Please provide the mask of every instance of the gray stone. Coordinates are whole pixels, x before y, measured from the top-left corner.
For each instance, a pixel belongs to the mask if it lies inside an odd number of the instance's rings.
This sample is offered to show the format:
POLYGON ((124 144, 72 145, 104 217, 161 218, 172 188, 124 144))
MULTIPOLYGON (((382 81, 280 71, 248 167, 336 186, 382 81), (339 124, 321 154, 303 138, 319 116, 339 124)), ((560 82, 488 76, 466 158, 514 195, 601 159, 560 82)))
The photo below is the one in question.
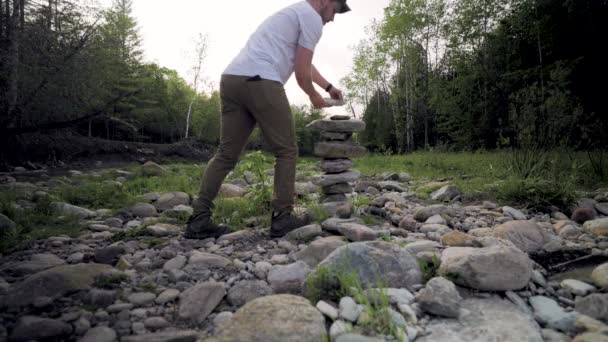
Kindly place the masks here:
POLYGON ((361 132, 365 130, 365 122, 358 120, 328 120, 322 119, 324 120, 316 120, 307 125, 308 128, 319 131, 324 132, 333 132, 350 133, 361 132))
POLYGON ((321 223, 321 227, 325 230, 329 232, 338 233, 341 226, 346 223, 352 223, 363 224, 363 221, 361 219, 357 218, 339 219, 341 218, 329 218, 321 223))
POLYGON ((149 317, 144 320, 144 326, 148 329, 153 330, 157 330, 165 328, 169 326, 170 324, 165 318, 161 317, 149 317))
POLYGON ((279 265, 273 266, 268 273, 268 282, 275 293, 285 293, 300 294, 302 291, 302 286, 307 276, 311 271, 308 265, 301 261, 285 266, 279 265))
POLYGON ((191 253, 188 265, 193 267, 200 268, 224 268, 232 264, 232 261, 229 259, 224 257, 209 253, 197 251, 196 250, 191 253))
POLYGON ((325 194, 329 195, 336 194, 346 194, 351 193, 353 192, 353 188, 347 183, 338 183, 336 184, 331 185, 323 187, 322 188, 322 193, 325 194))
POLYGON ((18 276, 22 276, 32 274, 48 269, 66 264, 66 262, 62 259, 53 254, 46 253, 44 254, 36 254, 32 255, 30 261, 20 263, 12 267, 14 273, 18 276))
POLYGON ((245 189, 242 188, 236 185, 224 183, 225 184, 222 184, 220 189, 218 195, 225 198, 236 198, 243 197, 246 193, 245 189))
POLYGON ((520 211, 514 208, 507 206, 503 206, 502 209, 503 213, 507 214, 515 220, 527 220, 527 217, 520 211))
POLYGON ((431 205, 433 206, 419 208, 415 211, 414 216, 415 219, 420 222, 424 222, 429 218, 432 216, 436 215, 440 215, 448 211, 448 208, 443 205, 431 205))
POLYGON ((213 324, 217 327, 221 328, 222 326, 231 320, 234 314, 231 312, 220 312, 213 320, 213 324))
POLYGON ((596 286, 597 286, 603 289, 608 289, 608 263, 606 263, 599 266, 594 269, 591 276, 596 286))
POLYGON ((142 218, 153 217, 157 216, 158 214, 156 209, 157 208, 152 205, 148 203, 138 203, 129 208, 129 210, 134 216, 142 218))
POLYGON ((155 300, 155 304, 162 305, 171 302, 175 300, 179 297, 180 293, 180 291, 176 289, 167 289, 158 295, 158 296, 155 300))
POLYGON ((276 295, 258 298, 248 303, 237 311, 229 322, 223 326, 219 335, 206 339, 210 342, 261 341, 268 342, 320 342, 327 333, 325 326, 325 320, 322 314, 317 310, 304 298, 291 295, 276 295))
POLYGON ((168 192, 170 193, 165 193, 160 196, 156 201, 154 205, 158 211, 162 211, 170 209, 176 206, 183 205, 190 205, 190 197, 187 193, 181 192, 168 192))
POLYGON ((125 246, 116 245, 114 246, 110 246, 96 250, 95 253, 95 260, 97 263, 111 265, 115 265, 121 256, 126 253, 125 246))
POLYGON ((360 172, 355 170, 333 174, 325 174, 313 177, 313 184, 324 187, 325 186, 341 183, 353 182, 361 176, 360 172))
POLYGON ((310 267, 314 267, 320 262, 324 259, 332 252, 339 247, 347 244, 342 237, 333 236, 329 237, 318 239, 312 242, 303 250, 299 252, 295 255, 296 260, 300 260, 304 262, 310 266, 310 267))
POLYGON ((23 281, 12 286, 9 292, 0 305, 0 307, 4 306, 13 307, 22 307, 32 304, 35 298, 43 296, 54 298, 62 297, 66 294, 82 290, 89 290, 92 286, 96 278, 106 271, 111 270, 111 266, 90 263, 84 264, 61 266, 37 273, 27 278, 23 281))
POLYGON ((460 191, 457 187, 450 185, 441 188, 430 194, 430 198, 435 201, 450 201, 458 196, 462 195, 460 191))
POLYGON ((539 326, 525 314, 519 311, 516 306, 506 300, 493 297, 488 299, 473 298, 462 300, 461 305, 461 314, 458 320, 452 319, 439 319, 433 320, 427 325, 426 329, 430 334, 417 338, 416 342, 485 342, 489 341, 512 342, 543 342, 539 326))
POLYGON ((354 223, 344 223, 340 225, 338 232, 344 236, 349 240, 355 242, 366 241, 370 241, 374 240, 379 236, 379 232, 366 226, 360 224, 354 223))
POLYGON ((349 297, 344 297, 340 299, 338 316, 341 318, 351 322, 356 322, 358 319, 362 311, 362 307, 355 302, 353 298, 349 297))
MULTIPOLYGON (((422 283, 422 276, 417 259, 407 250, 395 244, 379 241, 373 241, 369 242, 358 242, 349 244, 338 248, 333 252, 318 265, 328 267, 338 270, 352 271, 356 272, 358 281, 365 287, 372 287, 376 285, 378 280, 381 280, 386 287, 399 288, 411 288, 411 286, 422 283)), ((314 278, 314 273, 309 276, 314 278)))
POLYGON ((339 173, 347 171, 353 167, 353 162, 349 159, 326 159, 321 161, 320 166, 321 170, 326 173, 339 173))
POLYGON ((121 342, 193 342, 197 341, 199 337, 199 332, 192 330, 179 330, 177 331, 169 331, 150 334, 146 334, 121 337, 121 342))
POLYGON ((417 301, 422 309, 427 312, 436 315, 446 317, 458 317, 459 313, 459 305, 461 298, 454 284, 450 281, 442 277, 435 277, 428 282, 424 288, 416 296, 417 301))
POLYGON ((352 330, 352 324, 341 320, 337 320, 330 326, 329 335, 333 342, 339 336, 344 334, 352 330))
POLYGON ((364 156, 367 151, 366 148, 361 146, 349 143, 335 142, 320 142, 315 144, 314 148, 314 152, 315 156, 323 158, 352 158, 364 156))
POLYGON ((545 342, 571 342, 571 338, 569 336, 551 329, 543 329, 541 332, 543 338, 545 342))
POLYGON ((433 215, 425 221, 425 224, 432 224, 447 225, 447 221, 440 215, 433 215))
POLYGON ((87 332, 78 342, 113 342, 117 340, 117 334, 114 329, 108 327, 102 326, 98 326, 87 331, 87 332))
POLYGON ((165 262, 163 266, 163 270, 167 272, 171 270, 177 270, 181 269, 185 266, 187 259, 184 255, 179 255, 165 262))
POLYGON ((600 213, 604 215, 608 216, 608 203, 598 203, 596 204, 595 205, 595 209, 600 213))
POLYGON ((608 321, 608 294, 601 294, 597 293, 584 297, 578 297, 575 302, 575 307, 576 311, 596 319, 601 320, 605 322, 608 321))
POLYGON ((494 228, 493 236, 511 241, 516 247, 527 253, 532 253, 540 250, 545 244, 547 242, 545 232, 536 222, 517 220, 506 222, 494 228))
POLYGON ((330 318, 333 322, 334 321, 338 318, 338 309, 323 301, 319 301, 316 306, 317 309, 326 316, 330 318))
POLYGON ((200 325, 217 306, 226 294, 225 283, 209 282, 199 283, 191 287, 182 293, 180 297, 179 316, 181 319, 194 321, 200 325))
POLYGON ((315 193, 317 192, 317 186, 313 184, 311 183, 313 182, 296 182, 295 185, 296 194, 300 196, 302 196, 315 193))
POLYGON ((171 209, 168 209, 164 211, 163 215, 167 217, 180 219, 184 219, 188 218, 192 215, 194 211, 192 207, 185 205, 178 205, 171 209))
POLYGON ((585 296, 590 293, 596 291, 596 288, 593 286, 584 282, 574 279, 565 279, 559 284, 562 288, 567 290, 576 296, 585 296))
POLYGON ((576 313, 572 312, 566 312, 563 308, 559 306, 557 302, 550 298, 542 296, 534 296, 529 299, 530 304, 533 308, 536 319, 543 324, 551 328, 568 333, 576 330, 575 324, 576 320, 576 313))
POLYGON ((322 141, 347 141, 351 140, 352 134, 353 133, 349 133, 329 132, 321 132, 320 137, 322 141))
POLYGON ((152 293, 146 292, 141 292, 139 293, 134 293, 128 296, 128 298, 127 298, 129 302, 136 306, 147 306, 153 304, 156 298, 156 295, 152 293))
POLYGON ((336 338, 335 342, 381 342, 385 341, 385 340, 373 337, 365 336, 354 333, 347 333, 341 335, 336 338))
POLYGON ((23 316, 18 321, 10 336, 11 340, 18 341, 25 341, 51 339, 60 340, 67 337, 73 331, 70 325, 64 322, 58 320, 31 316, 23 316))
POLYGON ((451 247, 444 250, 441 257, 441 264, 438 273, 460 285, 484 291, 498 291, 517 290, 526 286, 530 282, 532 271, 532 263, 526 254, 512 245, 505 244, 481 248, 463 247, 451 247))
POLYGON ((229 303, 234 306, 239 307, 243 306, 248 302, 257 298, 266 296, 271 295, 273 291, 267 283, 263 281, 257 280, 245 280, 237 283, 229 290, 227 298, 229 303))
POLYGON ((165 168, 160 165, 156 163, 151 161, 147 161, 146 163, 142 165, 141 170, 143 175, 148 177, 155 176, 162 176, 168 174, 168 172, 165 168))
POLYGON ((72 216, 76 217, 80 219, 86 219, 91 218, 96 216, 95 212, 88 209, 72 205, 66 203, 56 202, 51 203, 51 207, 58 215, 72 216))
POLYGON ((392 191, 400 193, 407 192, 407 189, 402 186, 399 182, 391 181, 380 181, 382 182, 378 182, 378 184, 381 188, 383 190, 392 191))
POLYGON ((87 297, 87 302, 95 307, 100 308, 104 308, 110 305, 115 302, 116 296, 116 291, 109 290, 95 289, 91 289, 87 297))
POLYGON ((181 228, 175 225, 162 223, 159 223, 146 227, 146 232, 151 235, 157 237, 178 236, 181 232, 181 228))
POLYGON ((322 229, 320 225, 316 224, 310 225, 298 228, 288 233, 284 238, 291 241, 300 241, 305 242, 309 241, 322 234, 322 229))

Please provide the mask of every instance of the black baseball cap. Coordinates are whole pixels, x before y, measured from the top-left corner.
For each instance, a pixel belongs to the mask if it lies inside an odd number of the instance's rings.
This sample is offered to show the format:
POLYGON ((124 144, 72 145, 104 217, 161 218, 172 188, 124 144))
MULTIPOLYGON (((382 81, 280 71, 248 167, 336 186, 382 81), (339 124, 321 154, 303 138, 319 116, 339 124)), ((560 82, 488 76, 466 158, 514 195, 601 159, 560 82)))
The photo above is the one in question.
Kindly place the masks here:
POLYGON ((341 14, 351 11, 350 7, 346 4, 346 0, 338 0, 338 1, 341 5, 341 7, 339 11, 336 13, 341 14))

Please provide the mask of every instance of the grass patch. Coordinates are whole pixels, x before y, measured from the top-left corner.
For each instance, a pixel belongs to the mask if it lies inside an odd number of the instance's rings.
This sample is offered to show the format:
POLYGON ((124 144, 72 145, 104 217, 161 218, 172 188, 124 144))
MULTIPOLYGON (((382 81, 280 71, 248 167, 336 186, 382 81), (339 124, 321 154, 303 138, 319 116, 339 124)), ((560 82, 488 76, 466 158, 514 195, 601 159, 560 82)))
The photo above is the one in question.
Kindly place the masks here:
POLYGON ((425 283, 436 276, 441 263, 441 260, 436 256, 432 256, 431 260, 429 261, 421 259, 418 259, 419 266, 423 276, 423 279, 425 283))

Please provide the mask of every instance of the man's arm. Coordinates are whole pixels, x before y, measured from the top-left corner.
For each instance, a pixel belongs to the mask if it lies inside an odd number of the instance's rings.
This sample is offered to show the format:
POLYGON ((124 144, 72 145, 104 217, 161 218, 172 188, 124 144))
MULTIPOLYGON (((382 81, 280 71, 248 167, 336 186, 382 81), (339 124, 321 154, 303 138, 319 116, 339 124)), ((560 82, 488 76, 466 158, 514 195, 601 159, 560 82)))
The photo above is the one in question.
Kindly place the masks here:
MULTIPOLYGON (((320 73, 313 64, 312 67, 312 76, 313 82, 320 86, 321 88, 326 89, 329 85, 330 84, 320 73)), ((332 85, 332 86, 329 91, 331 98, 338 100, 343 100, 342 93, 339 89, 332 85)))
MULTIPOLYGON (((326 106, 322 96, 318 93, 314 87, 313 82, 315 79, 314 73, 320 76, 312 64, 312 61, 314 53, 312 50, 298 46, 295 59, 295 74, 298 85, 309 97, 311 102, 315 108, 322 108, 326 106)), ((319 83, 315 81, 315 83, 319 83)))

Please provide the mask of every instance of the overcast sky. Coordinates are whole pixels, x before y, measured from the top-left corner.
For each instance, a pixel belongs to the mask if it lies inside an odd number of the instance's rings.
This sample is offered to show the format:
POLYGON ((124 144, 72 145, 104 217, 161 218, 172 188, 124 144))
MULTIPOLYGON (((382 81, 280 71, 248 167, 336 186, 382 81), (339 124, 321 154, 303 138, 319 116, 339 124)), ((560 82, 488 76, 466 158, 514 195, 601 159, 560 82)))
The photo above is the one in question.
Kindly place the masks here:
MULTIPOLYGON (((150 61, 178 71, 185 79, 189 81, 188 71, 193 63, 185 58, 185 53, 193 50, 193 39, 199 32, 208 34, 210 40, 209 53, 204 72, 217 89, 222 71, 245 44, 248 38, 267 16, 299 0, 225 0, 221 1, 207 0, 134 0, 133 11, 141 34, 146 61, 150 61)), ((337 84, 351 69, 353 53, 351 47, 358 43, 364 36, 364 31, 373 18, 382 19, 383 10, 391 0, 347 0, 352 12, 336 16, 334 22, 325 25, 322 39, 316 49, 313 63, 330 82, 337 84)), ((287 94, 292 104, 309 104, 308 98, 298 87, 293 75, 286 85, 287 94)))

